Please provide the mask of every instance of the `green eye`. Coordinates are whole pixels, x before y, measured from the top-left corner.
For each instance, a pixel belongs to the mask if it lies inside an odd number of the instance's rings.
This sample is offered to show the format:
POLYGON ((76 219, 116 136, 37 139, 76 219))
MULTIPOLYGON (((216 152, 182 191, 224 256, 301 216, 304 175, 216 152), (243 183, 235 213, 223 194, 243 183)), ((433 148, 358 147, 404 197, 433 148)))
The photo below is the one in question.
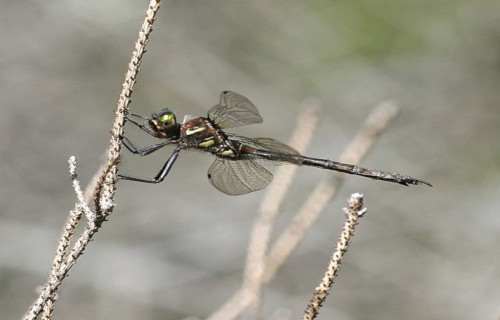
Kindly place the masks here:
POLYGON ((174 118, 174 114, 172 111, 168 110, 164 110, 160 112, 157 117, 159 121, 163 123, 167 123, 173 119, 174 118))

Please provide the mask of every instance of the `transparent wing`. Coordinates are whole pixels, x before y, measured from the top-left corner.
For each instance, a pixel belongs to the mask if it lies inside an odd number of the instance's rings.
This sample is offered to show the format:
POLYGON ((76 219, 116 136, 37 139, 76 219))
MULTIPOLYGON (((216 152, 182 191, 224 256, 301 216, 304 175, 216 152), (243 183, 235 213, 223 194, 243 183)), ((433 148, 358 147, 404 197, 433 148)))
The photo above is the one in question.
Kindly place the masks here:
POLYGON ((295 149, 277 140, 269 138, 256 138, 252 139, 246 138, 244 142, 251 146, 252 142, 255 146, 255 148, 274 152, 284 154, 300 154, 295 149))
POLYGON ((236 161, 230 160, 225 160, 217 158, 208 170, 208 177, 212 185, 222 192, 229 195, 240 195, 260 190, 266 187, 271 182, 273 177, 271 173, 251 160, 240 160, 236 161))
POLYGON ((279 141, 269 138, 250 138, 232 134, 228 134, 229 139, 237 140, 237 141, 253 148, 270 152, 277 154, 282 160, 273 160, 265 159, 257 155, 250 153, 242 154, 241 159, 253 160, 262 165, 280 165, 289 164, 302 165, 303 157, 297 157, 297 155, 301 156, 298 151, 291 147, 279 141))
POLYGON ((212 108, 208 112, 208 117, 221 128, 229 128, 253 124, 262 123, 263 120, 254 104, 245 97, 234 92, 228 91, 224 91, 221 95, 220 103, 212 108))

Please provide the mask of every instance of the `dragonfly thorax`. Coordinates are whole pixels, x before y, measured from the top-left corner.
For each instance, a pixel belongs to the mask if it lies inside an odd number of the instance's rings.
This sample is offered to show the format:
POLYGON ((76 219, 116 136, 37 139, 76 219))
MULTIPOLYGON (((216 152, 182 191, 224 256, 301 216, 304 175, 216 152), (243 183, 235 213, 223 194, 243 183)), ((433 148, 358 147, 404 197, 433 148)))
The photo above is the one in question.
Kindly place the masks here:
POLYGON ((233 159, 237 158, 238 154, 237 148, 232 141, 228 139, 226 135, 222 130, 218 130, 209 119, 202 117, 198 117, 185 122, 180 129, 180 143, 189 148, 193 148, 209 152, 221 158, 233 159))

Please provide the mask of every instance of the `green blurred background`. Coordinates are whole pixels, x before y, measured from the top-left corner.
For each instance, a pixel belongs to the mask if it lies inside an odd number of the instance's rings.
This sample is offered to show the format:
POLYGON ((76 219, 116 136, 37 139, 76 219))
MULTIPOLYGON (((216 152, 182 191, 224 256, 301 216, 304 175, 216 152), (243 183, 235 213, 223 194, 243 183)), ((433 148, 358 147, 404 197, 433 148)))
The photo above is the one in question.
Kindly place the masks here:
MULTIPOLYGON (((351 192, 364 192, 368 215, 363 219, 332 292, 318 319, 492 319, 500 314, 500 23, 500 1, 441 1, 276 1, 165 1, 156 22, 131 106, 134 113, 149 114, 167 106, 175 110, 181 120, 184 114, 202 115, 218 101, 221 90, 233 90, 246 96, 258 106, 265 124, 234 130, 242 135, 271 137, 287 142, 304 98, 314 97, 322 101, 323 115, 308 155, 336 160, 374 106, 384 100, 397 101, 401 113, 362 165, 401 172, 432 182, 435 187, 405 187, 352 176, 277 278, 265 290, 263 319, 281 308, 300 318, 326 266, 343 221, 342 208, 351 192)), ((113 112, 133 46, 147 3, 143 1, 27 1, 0 1, 0 96, 0 310, 4 319, 20 318, 35 297, 35 287, 45 282, 61 227, 75 200, 67 171, 67 158, 76 155, 81 183, 87 183, 97 168, 108 142, 113 112)), ((219 307, 240 286, 248 236, 263 192, 232 198, 217 191, 207 182, 206 171, 213 159, 205 154, 184 152, 162 186, 120 182, 116 210, 65 281, 56 306, 55 319, 180 319, 190 316, 203 318, 219 307)), ((280 230, 306 198, 306 193, 330 172, 302 167, 277 224, 280 230)), ((153 176, 170 152, 163 150, 143 160, 124 152, 121 172, 141 176, 153 176)), ((128 135, 143 145, 154 141, 129 126, 128 135)))

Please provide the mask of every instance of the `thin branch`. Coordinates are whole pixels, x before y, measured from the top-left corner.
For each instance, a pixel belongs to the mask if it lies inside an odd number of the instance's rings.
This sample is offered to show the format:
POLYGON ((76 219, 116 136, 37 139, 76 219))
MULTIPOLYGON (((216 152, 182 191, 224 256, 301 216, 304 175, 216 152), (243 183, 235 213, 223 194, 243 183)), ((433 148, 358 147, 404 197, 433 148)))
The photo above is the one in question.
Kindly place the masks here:
POLYGON ((149 37, 152 30, 152 25, 156 19, 156 15, 160 5, 160 1, 151 0, 140 30, 125 78, 117 106, 115 120, 113 125, 112 134, 108 150, 105 168, 98 180, 97 186, 94 192, 94 202, 97 214, 103 219, 105 219, 106 213, 112 205, 115 189, 117 167, 123 134, 123 126, 130 101, 130 97, 134 89, 138 72, 139 72, 143 54, 145 53, 145 47, 149 41, 149 37))
POLYGON ((76 161, 73 156, 69 161, 73 185, 78 201, 74 208, 71 212, 61 235, 49 277, 39 296, 26 314, 24 319, 36 319, 43 309, 43 319, 51 319, 55 300, 56 294, 62 282, 67 276, 69 271, 76 262, 102 224, 113 211, 117 168, 120 156, 121 143, 126 113, 140 67, 142 57, 152 29, 152 25, 160 5, 159 1, 151 0, 139 33, 122 89, 115 114, 116 116, 113 125, 112 134, 107 152, 105 164, 97 180, 93 193, 95 213, 88 206, 88 192, 83 193, 76 178, 76 161), (87 225, 68 253, 70 242, 83 213, 88 218, 87 225))
POLYGON ((70 172, 73 182, 73 187, 75 191, 75 194, 78 200, 77 206, 84 212, 88 221, 95 221, 96 217, 88 205, 88 201, 86 199, 83 192, 77 179, 76 168, 76 159, 73 155, 68 161, 70 166, 70 172))
MULTIPOLYGON (((75 209, 71 210, 61 234, 49 276, 49 282, 57 282, 57 276, 66 257, 68 248, 78 225, 81 219, 83 211, 87 214, 87 220, 91 215, 91 211, 84 199, 83 193, 81 190, 79 181, 77 180, 76 165, 76 159, 73 155, 69 160, 69 169, 75 192, 78 201, 75 205, 75 209)), ((43 307, 42 319, 51 319, 53 314, 57 292, 52 292, 46 303, 43 307)))
POLYGON ((317 315, 330 290, 338 271, 340 270, 340 265, 347 250, 359 218, 363 216, 366 212, 366 208, 363 208, 363 194, 356 193, 352 194, 348 202, 348 208, 344 208, 344 212, 347 219, 336 246, 329 264, 321 281, 318 287, 316 287, 313 297, 311 301, 306 309, 302 320, 313 320, 317 315))

